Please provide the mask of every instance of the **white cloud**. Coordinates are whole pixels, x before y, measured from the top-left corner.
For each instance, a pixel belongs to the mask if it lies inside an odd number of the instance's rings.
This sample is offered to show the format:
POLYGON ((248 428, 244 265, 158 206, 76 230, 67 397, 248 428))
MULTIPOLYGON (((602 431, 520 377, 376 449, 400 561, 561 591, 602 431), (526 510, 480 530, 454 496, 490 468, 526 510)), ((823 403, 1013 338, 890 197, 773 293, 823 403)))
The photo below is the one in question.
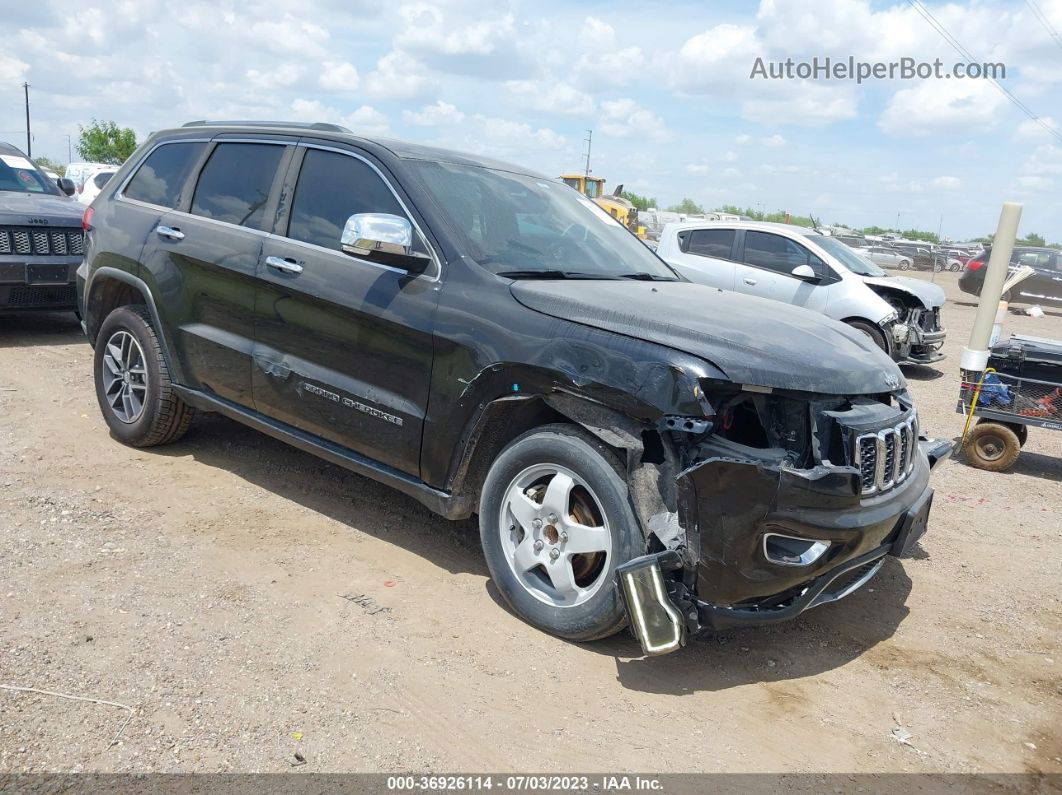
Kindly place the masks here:
POLYGON ((10 55, 4 53, 0 53, 0 83, 13 83, 24 80, 28 65, 20 60, 10 55))
POLYGON ((278 87, 285 87, 293 85, 303 75, 303 70, 300 65, 293 63, 283 64, 272 70, 262 71, 255 69, 248 69, 245 75, 247 82, 254 88, 269 90, 278 87))
POLYGON ((421 111, 417 112, 407 110, 403 112, 403 118, 410 123, 423 126, 438 126, 456 124, 464 120, 465 114, 453 105, 442 101, 438 101, 436 103, 424 107, 421 111))
POLYGON ((400 50, 394 50, 379 59, 374 68, 365 79, 364 88, 367 95, 376 98, 397 100, 408 99, 423 95, 434 86, 434 82, 428 75, 423 65, 410 55, 400 50))
POLYGON ((982 131, 995 125, 999 120, 1006 100, 995 88, 985 81, 963 80, 929 80, 899 91, 893 96, 878 122, 879 128, 888 135, 902 137, 942 136, 965 132, 974 126, 982 131))
POLYGON ((248 37, 259 45, 263 45, 275 51, 311 56, 321 55, 326 52, 325 45, 329 38, 328 29, 308 21, 303 17, 285 13, 279 20, 260 20, 247 26, 248 37))
POLYGON ((654 113, 642 107, 629 98, 601 102, 601 116, 599 120, 598 127, 603 135, 620 138, 636 137, 643 138, 656 142, 665 142, 672 139, 672 135, 661 118, 654 113))
POLYGON ((707 94, 722 93, 730 95, 744 88, 756 86, 749 78, 754 59, 762 53, 762 47, 757 39, 754 27, 729 24, 721 24, 691 37, 684 42, 677 54, 669 59, 670 80, 680 90, 693 94, 707 94))
POLYGON ((522 107, 537 111, 565 115, 586 115, 594 112, 595 106, 593 98, 588 94, 565 82, 559 82, 536 80, 514 80, 505 83, 505 87, 514 98, 518 99, 522 107))
POLYGON ((613 26, 592 17, 586 17, 578 37, 581 54, 573 69, 577 83, 598 88, 627 86, 643 67, 646 60, 642 49, 636 45, 620 48, 613 26))
POLYGON ((389 133, 389 124, 385 115, 371 106, 364 105, 343 117, 343 124, 354 132, 359 134, 380 135, 389 133))
POLYGON ((1017 179, 1017 186, 1024 189, 1036 191, 1045 191, 1051 189, 1054 185, 1053 181, 1045 177, 1035 176, 1022 176, 1017 179))
POLYGON ((732 150, 728 150, 720 155, 718 158, 724 162, 735 162, 738 158, 738 154, 732 150))
POLYGON ((319 101, 297 98, 291 103, 290 110, 292 118, 299 121, 336 123, 348 128, 353 132, 361 134, 377 135, 389 132, 389 126, 386 116, 371 106, 364 105, 347 114, 333 107, 325 105, 319 101))
POLYGON ((1021 141, 1046 141, 1057 140, 1056 136, 1051 133, 1048 128, 1058 133, 1061 128, 1052 116, 1040 116, 1039 122, 1033 119, 1027 119, 1019 124, 1015 133, 1015 139, 1021 141))
POLYGON ((834 87, 805 81, 793 82, 775 82, 760 91, 761 96, 749 98, 741 104, 743 116, 747 119, 771 126, 787 125, 803 127, 820 127, 857 116, 858 98, 851 86, 834 87))
POLYGON ((954 176, 940 176, 932 180, 932 186, 939 189, 946 190, 956 190, 962 187, 962 180, 954 176))
POLYGON ((785 138, 779 134, 775 134, 770 136, 763 138, 762 142, 764 146, 772 148, 784 147, 787 143, 785 138))
POLYGON ((340 93, 353 93, 359 88, 360 78, 356 67, 349 62, 324 62, 318 81, 320 87, 328 91, 340 93))
POLYGON ((708 173, 712 170, 709 165, 701 163, 686 164, 685 169, 688 173, 695 174, 703 174, 708 173))
POLYGON ((513 40, 515 31, 514 18, 511 14, 492 20, 480 20, 467 24, 448 19, 439 7, 424 2, 401 7, 400 13, 407 27, 396 37, 396 44, 400 47, 446 55, 489 55, 513 40))
POLYGON ((735 139, 735 143, 742 145, 749 143, 752 139, 751 135, 744 133, 739 135, 735 139))

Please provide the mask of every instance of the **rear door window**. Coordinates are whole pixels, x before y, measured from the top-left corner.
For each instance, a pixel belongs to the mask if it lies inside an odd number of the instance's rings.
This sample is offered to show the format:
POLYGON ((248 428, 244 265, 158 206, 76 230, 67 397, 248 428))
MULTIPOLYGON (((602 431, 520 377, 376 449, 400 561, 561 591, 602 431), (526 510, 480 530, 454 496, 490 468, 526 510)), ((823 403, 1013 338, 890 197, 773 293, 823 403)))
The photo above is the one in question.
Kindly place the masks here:
POLYGON ((685 241, 684 249, 686 253, 721 259, 731 259, 733 245, 736 232, 731 229, 696 229, 690 231, 685 241))
POLYGON ((222 143, 217 145, 200 174, 190 209, 191 213, 216 220, 257 229, 264 229, 264 212, 277 169, 285 149, 285 145, 262 143, 222 143))
POLYGON ((192 165, 200 155, 205 145, 203 142, 176 142, 161 145, 150 154, 139 168, 123 192, 125 197, 172 209, 177 206, 180 198, 180 191, 192 165))

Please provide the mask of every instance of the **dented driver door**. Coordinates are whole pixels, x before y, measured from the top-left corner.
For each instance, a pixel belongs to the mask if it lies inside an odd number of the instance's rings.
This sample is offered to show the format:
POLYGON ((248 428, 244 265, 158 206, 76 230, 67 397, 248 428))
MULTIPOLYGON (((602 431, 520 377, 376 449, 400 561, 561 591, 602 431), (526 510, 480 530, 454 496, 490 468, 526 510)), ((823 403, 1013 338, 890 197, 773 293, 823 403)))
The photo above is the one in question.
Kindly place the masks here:
POLYGON ((407 211, 369 158, 337 148, 301 144, 290 168, 275 231, 264 242, 257 273, 255 348, 251 388, 258 412, 401 471, 419 476, 420 445, 432 365, 432 323, 437 300, 438 272, 413 275, 341 252, 340 237, 345 220, 355 213, 384 212, 408 216, 407 211))

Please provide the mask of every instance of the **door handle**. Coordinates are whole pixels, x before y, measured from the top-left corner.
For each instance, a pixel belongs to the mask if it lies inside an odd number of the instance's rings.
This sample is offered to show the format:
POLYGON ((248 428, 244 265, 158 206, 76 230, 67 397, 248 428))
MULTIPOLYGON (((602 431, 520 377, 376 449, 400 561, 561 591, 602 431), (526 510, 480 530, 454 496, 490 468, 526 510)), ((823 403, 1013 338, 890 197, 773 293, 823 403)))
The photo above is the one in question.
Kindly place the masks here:
POLYGON ((749 277, 744 277, 743 281, 746 285, 753 286, 757 284, 757 280, 749 277))
POLYGON ((179 229, 162 225, 156 227, 156 233, 160 236, 175 241, 179 241, 184 239, 185 235, 179 229))
POLYGON ((303 266, 291 258, 282 258, 268 255, 265 259, 265 264, 269 267, 282 272, 292 274, 300 274, 304 270, 303 266))

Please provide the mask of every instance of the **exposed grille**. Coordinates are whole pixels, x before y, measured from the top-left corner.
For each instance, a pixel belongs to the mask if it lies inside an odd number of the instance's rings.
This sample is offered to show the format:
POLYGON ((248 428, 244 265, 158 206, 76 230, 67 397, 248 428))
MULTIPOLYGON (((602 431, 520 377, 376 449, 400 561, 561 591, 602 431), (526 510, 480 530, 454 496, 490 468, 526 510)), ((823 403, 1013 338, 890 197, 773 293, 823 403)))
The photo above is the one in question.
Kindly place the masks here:
POLYGON ((902 423, 876 432, 866 433, 857 437, 855 444, 855 457, 861 478, 862 494, 866 496, 886 491, 904 481, 913 468, 918 430, 917 417, 913 411, 911 416, 902 423))
POLYGON ((919 319, 919 325, 922 330, 930 332, 937 331, 941 329, 940 320, 940 308, 936 308, 926 310, 922 313, 919 319))
POLYGON ((78 228, 56 228, 44 227, 38 228, 0 227, 0 255, 13 254, 32 256, 52 256, 81 255, 83 251, 83 232, 78 228))
POLYGON ((76 298, 75 287, 72 283, 68 285, 48 286, 37 286, 17 285, 10 289, 7 306, 71 306, 75 304, 76 298))

